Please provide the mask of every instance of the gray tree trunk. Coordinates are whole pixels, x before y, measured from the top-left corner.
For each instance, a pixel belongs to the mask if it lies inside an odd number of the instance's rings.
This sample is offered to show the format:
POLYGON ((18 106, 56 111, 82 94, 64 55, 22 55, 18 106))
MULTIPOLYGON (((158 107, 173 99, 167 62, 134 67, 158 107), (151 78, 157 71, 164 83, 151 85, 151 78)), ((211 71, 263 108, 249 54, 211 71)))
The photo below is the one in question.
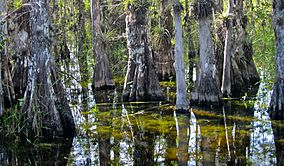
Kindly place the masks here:
POLYGON ((189 108, 189 102, 187 94, 187 87, 185 77, 184 58, 183 54, 184 52, 183 33, 181 17, 182 7, 181 3, 177 0, 175 0, 173 6, 173 11, 175 30, 175 38, 176 42, 175 49, 175 64, 177 92, 176 109, 181 110, 188 110, 189 108))
POLYGON ((100 12, 101 14, 100 1, 98 0, 91 0, 91 6, 92 26, 92 33, 93 37, 92 42, 93 48, 93 52, 95 59, 95 66, 93 80, 93 85, 94 89, 102 89, 113 88, 115 85, 110 67, 109 60, 105 50, 106 46, 106 45, 103 40, 101 26, 100 12))
POLYGON ((190 91, 193 86, 193 74, 195 63, 196 51, 194 47, 193 39, 192 34, 192 30, 191 25, 192 27, 192 22, 190 17, 189 4, 188 0, 186 0, 185 3, 186 10, 185 23, 186 30, 188 34, 188 60, 189 64, 188 71, 188 76, 190 91))
POLYGON ((217 71, 217 64, 213 46, 212 38, 210 29, 211 27, 210 19, 210 15, 203 15, 201 14, 198 19, 199 21, 199 29, 200 51, 200 55, 199 70, 196 82, 194 88, 192 92, 191 100, 191 104, 210 105, 219 105, 221 101, 222 96, 221 93, 217 71))
POLYGON ((276 41, 276 62, 275 71, 274 86, 270 104, 270 108, 269 110, 270 114, 273 119, 284 119, 284 18, 284 4, 283 0, 274 0, 273 3, 273 11, 274 9, 273 17, 275 29, 276 41))
POLYGON ((142 4, 138 4, 134 3, 128 5, 128 9, 126 19, 126 23, 127 45, 129 53, 128 67, 125 81, 123 91, 123 101, 136 101, 155 100, 159 100, 163 99, 162 90, 160 86, 153 62, 152 52, 149 46, 150 46, 148 39, 147 30, 147 7, 142 4))
POLYGON ((235 30, 234 35, 234 43, 232 51, 231 64, 231 89, 233 97, 238 97, 242 96, 246 93, 249 95, 256 95, 258 88, 257 84, 260 80, 256 67, 254 63, 253 58, 252 42, 246 30, 247 24, 248 24, 248 20, 244 13, 243 0, 235 0, 235 26, 233 29, 235 30))
POLYGON ((162 0, 160 6, 161 14, 160 25, 162 30, 163 28, 163 32, 164 33, 160 34, 159 44, 157 50, 157 55, 154 56, 154 61, 157 73, 159 80, 165 81, 174 80, 175 80, 175 72, 173 62, 174 64, 174 58, 172 49, 173 47, 171 41, 171 40, 173 36, 173 19, 171 13, 171 0, 162 0))
MULTIPOLYGON (((8 50, 10 57, 12 54, 12 58, 15 59, 13 69, 12 79, 15 93, 15 100, 21 99, 25 96, 24 95, 26 89, 28 77, 28 58, 30 53, 29 46, 29 22, 26 20, 30 19, 28 14, 22 15, 22 13, 26 13, 30 10, 28 6, 24 7, 22 7, 11 19, 13 20, 15 29, 14 27, 9 28, 9 33, 8 35, 13 39, 12 42, 9 42, 7 47, 9 48, 8 50)), ((29 1, 27 0, 23 0, 22 3, 26 3, 29 1)))
POLYGON ((56 74, 54 60, 50 50, 51 44, 50 32, 49 31, 50 26, 49 17, 47 9, 48 5, 46 0, 31 0, 31 5, 32 9, 30 13, 30 51, 28 81, 27 88, 25 94, 25 102, 21 110, 24 113, 26 113, 26 119, 22 119, 23 125, 27 125, 27 129, 30 134, 34 136, 44 136, 48 137, 59 136, 69 136, 74 135, 75 129, 74 121, 69 107, 64 94, 63 86, 56 74))
MULTIPOLYGON (((2 85, 3 91, 4 105, 7 107, 11 107, 15 101, 15 93, 12 78, 11 69, 9 64, 12 56, 10 54, 9 45, 10 47, 9 42, 4 42, 3 45, 3 53, 1 58, 2 62, 2 85), (8 53, 9 51, 9 55, 8 53)), ((6 19, 3 25, 3 28, 5 37, 7 37, 7 35, 10 35, 9 32, 8 26, 7 19, 6 19)), ((9 13, 8 12, 8 2, 6 3, 4 3, 3 9, 5 10, 5 14, 9 13)))
MULTIPOLYGON (((4 23, 0 28, 0 118, 2 115, 4 110, 3 101, 3 96, 4 94, 2 84, 2 58, 4 50, 3 48, 4 48, 2 44, 3 44, 4 36, 4 28, 5 30, 4 23)), ((5 8, 6 4, 5 6, 5 0, 0 0, 0 20, 1 20, 4 18, 4 14, 6 9, 5 8)), ((0 21, 0 25, 1 24, 3 23, 0 21)))
POLYGON ((233 21, 232 23, 234 0, 229 0, 228 5, 228 16, 226 24, 226 35, 224 53, 223 69, 222 80, 222 84, 221 89, 223 96, 231 97, 231 63, 232 45, 232 35, 233 31, 232 27, 233 21))
POLYGON ((222 13, 223 11, 223 0, 214 0, 215 10, 217 13, 222 13))

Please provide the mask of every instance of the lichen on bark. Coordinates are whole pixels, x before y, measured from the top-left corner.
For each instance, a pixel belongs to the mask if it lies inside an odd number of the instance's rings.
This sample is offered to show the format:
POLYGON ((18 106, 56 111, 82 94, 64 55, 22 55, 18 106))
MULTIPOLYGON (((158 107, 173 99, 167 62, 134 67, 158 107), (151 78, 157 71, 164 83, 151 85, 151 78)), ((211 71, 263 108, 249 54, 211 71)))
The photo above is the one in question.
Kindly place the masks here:
POLYGON ((199 70, 195 84, 195 85, 191 94, 191 101, 190 99, 191 104, 196 105, 194 104, 201 105, 220 105, 222 102, 222 97, 217 69, 217 63, 216 56, 214 53, 214 47, 211 34, 211 22, 212 12, 211 8, 212 2, 210 1, 206 2, 203 0, 197 0, 195 3, 195 14, 198 19, 199 23, 199 35, 200 53, 199 66, 199 70))
POLYGON ((43 0, 31 0, 30 25, 30 53, 28 67, 28 81, 25 93, 25 100, 21 110, 23 114, 21 122, 24 129, 26 129, 30 136, 43 136, 47 137, 62 136, 73 136, 75 132, 75 126, 71 111, 65 98, 63 86, 58 77, 56 76, 54 60, 50 50, 51 45, 49 18, 47 8, 47 2, 43 0))
POLYGON ((155 69, 153 61, 152 52, 148 38, 147 33, 147 4, 145 7, 146 1, 142 4, 128 4, 128 9, 126 19, 126 23, 127 45, 129 53, 128 67, 125 81, 123 91, 123 101, 132 101, 159 100, 163 99, 162 89, 161 89, 155 69))

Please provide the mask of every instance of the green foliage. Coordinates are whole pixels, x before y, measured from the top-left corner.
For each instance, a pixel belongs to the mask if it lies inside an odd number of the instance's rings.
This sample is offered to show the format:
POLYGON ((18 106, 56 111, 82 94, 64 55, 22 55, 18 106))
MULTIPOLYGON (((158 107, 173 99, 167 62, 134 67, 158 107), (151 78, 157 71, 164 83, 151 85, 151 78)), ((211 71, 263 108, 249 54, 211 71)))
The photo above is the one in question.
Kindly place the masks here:
POLYGON ((14 8, 16 8, 16 9, 21 7, 22 5, 22 0, 14 0, 13 3, 14 8))
POLYGON ((163 87, 175 88, 176 86, 176 82, 175 82, 169 81, 171 82, 160 82, 160 85, 163 87))
MULTIPOLYGON (((88 88, 88 86, 91 82, 92 84, 92 80, 88 79, 88 80, 81 81, 80 84, 83 88, 88 88)), ((82 77, 87 78, 88 78, 88 75, 86 75, 82 77)))
MULTIPOLYGON (((178 166, 178 162, 176 161, 171 161, 171 166, 178 166)), ((176 155, 175 153, 174 155, 176 155)))
POLYGON ((88 12, 92 11, 91 10, 90 0, 85 0, 84 2, 85 10, 88 12))
POLYGON ((123 77, 115 77, 114 80, 116 85, 123 85, 125 80, 125 78, 123 77))
POLYGON ((252 4, 254 10, 247 13, 247 15, 250 19, 251 24, 252 23, 248 29, 251 29, 250 34, 253 40, 254 60, 263 81, 269 84, 266 84, 268 89, 272 89, 273 82, 274 78, 274 70, 276 50, 275 45, 276 47, 275 41, 274 30, 272 20, 272 1, 261 0, 252 4))
POLYGON ((10 109, 5 109, 3 115, 0 119, 0 133, 4 134, 7 136, 17 136, 19 133, 24 127, 25 126, 21 126, 20 119, 21 114, 20 113, 19 111, 20 105, 22 102, 22 100, 21 99, 17 105, 10 109))

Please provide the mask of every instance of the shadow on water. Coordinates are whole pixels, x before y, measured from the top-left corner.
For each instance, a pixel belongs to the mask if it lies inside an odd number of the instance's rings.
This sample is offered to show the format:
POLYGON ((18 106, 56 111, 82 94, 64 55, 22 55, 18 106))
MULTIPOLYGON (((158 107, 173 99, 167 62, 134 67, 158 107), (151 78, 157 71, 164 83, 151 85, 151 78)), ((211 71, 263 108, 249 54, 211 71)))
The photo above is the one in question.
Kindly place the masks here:
POLYGON ((207 110, 198 108, 193 108, 187 112, 176 112, 172 104, 160 102, 147 102, 121 103, 119 95, 115 90, 111 92, 107 91, 92 96, 92 92, 75 96, 70 96, 73 113, 77 127, 77 135, 72 142, 64 140, 60 142, 52 144, 27 145, 13 144, 3 141, 0 142, 0 165, 280 165, 283 163, 284 127, 283 122, 271 120, 263 104, 263 97, 256 100, 245 101, 241 100, 228 101, 223 108, 207 110))
POLYGON ((10 165, 12 166, 17 165, 21 166, 28 165, 67 165, 69 155, 71 151, 73 139, 65 140, 67 139, 60 139, 53 141, 55 142, 44 143, 22 144, 9 141, 5 140, 8 138, 1 138, 0 141, 1 141, 0 146, 0 165, 7 166, 5 165, 10 165))

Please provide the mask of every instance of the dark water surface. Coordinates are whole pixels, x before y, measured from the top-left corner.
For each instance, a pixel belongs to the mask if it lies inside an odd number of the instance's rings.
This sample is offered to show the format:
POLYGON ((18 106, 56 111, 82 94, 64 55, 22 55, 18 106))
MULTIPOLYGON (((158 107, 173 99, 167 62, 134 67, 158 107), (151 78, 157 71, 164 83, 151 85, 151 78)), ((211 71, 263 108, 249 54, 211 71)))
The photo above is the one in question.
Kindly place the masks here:
POLYGON ((92 98, 81 101, 80 97, 71 99, 72 103, 73 113, 76 120, 78 132, 77 136, 72 140, 59 140, 54 143, 31 143, 21 144, 16 141, 8 141, 4 138, 1 139, 0 146, 0 165, 278 165, 283 165, 284 145, 284 125, 283 121, 271 121, 265 107, 266 102, 265 98, 259 97, 258 100, 250 101, 246 101, 238 100, 226 103, 225 107, 218 109, 199 109, 193 108, 187 112, 175 112, 174 107, 170 104, 160 102, 138 103, 118 103, 116 98, 106 96, 102 100, 107 102, 96 104, 92 98))

